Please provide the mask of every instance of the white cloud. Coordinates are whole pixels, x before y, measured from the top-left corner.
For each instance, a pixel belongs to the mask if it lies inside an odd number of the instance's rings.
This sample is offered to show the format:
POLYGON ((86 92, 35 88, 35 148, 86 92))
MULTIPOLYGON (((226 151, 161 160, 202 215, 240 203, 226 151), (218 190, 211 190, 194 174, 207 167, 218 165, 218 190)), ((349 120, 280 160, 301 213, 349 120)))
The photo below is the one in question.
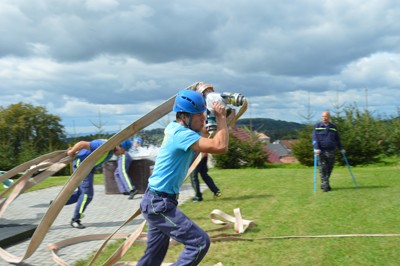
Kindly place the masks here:
POLYGON ((108 11, 117 7, 118 7, 119 4, 117 0, 86 0, 85 3, 85 5, 89 10, 94 11, 108 11))
POLYGON ((374 84, 377 86, 386 87, 390 87, 394 86, 398 87, 400 83, 400 53, 396 54, 384 52, 385 53, 380 53, 372 54, 371 56, 362 58, 356 61, 350 63, 343 71, 343 77, 347 79, 350 82, 357 84, 361 84, 361 86, 368 86, 368 84, 374 84))
POLYGON ((338 101, 349 104, 355 103, 362 107, 368 103, 369 108, 391 114, 397 113, 399 93, 400 52, 398 44, 400 40, 400 7, 395 0, 349 1, 328 1, 306 0, 288 2, 265 0, 204 2, 195 0, 189 2, 180 0, 166 1, 87 0, 51 1, 4 0, 0 4, 0 33, 3 37, 0 43, 0 86, 2 106, 22 101, 44 106, 61 117, 70 131, 74 120, 75 129, 84 130, 93 127, 88 120, 97 120, 99 109, 109 128, 118 128, 137 119, 181 89, 197 81, 206 81, 214 85, 217 91, 240 92, 250 100, 250 108, 244 115, 302 122, 302 115, 310 108, 319 117, 319 112, 338 101))

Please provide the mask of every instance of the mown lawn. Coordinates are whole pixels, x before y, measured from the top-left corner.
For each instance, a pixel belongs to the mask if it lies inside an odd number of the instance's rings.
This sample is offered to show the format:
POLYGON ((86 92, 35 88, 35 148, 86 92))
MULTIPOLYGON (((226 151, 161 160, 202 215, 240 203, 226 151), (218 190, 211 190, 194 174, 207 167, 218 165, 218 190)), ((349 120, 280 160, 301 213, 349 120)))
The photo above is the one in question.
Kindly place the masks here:
MULTIPOLYGON (((324 193, 318 189, 314 194, 313 185, 313 168, 301 167, 257 169, 223 170, 211 169, 210 173, 224 194, 221 199, 214 200, 210 192, 206 190, 203 202, 197 203, 188 202, 178 207, 182 210, 205 230, 216 228, 209 218, 210 212, 217 208, 233 216, 233 208, 240 208, 244 219, 254 220, 256 226, 247 230, 242 237, 255 239, 278 236, 303 236, 353 234, 400 234, 400 179, 399 175, 400 166, 372 166, 351 168, 359 186, 357 190, 346 167, 336 167, 331 178, 332 192, 324 193)), ((252 241, 220 242, 212 243, 210 250, 201 265, 214 265, 219 262, 225 265, 399 265, 400 249, 400 237, 353 237, 349 238, 301 238, 256 240, 252 241)), ((137 261, 143 253, 144 245, 133 245, 121 261, 137 261)), ((170 247, 165 262, 174 262, 183 248, 182 244, 170 247)), ((112 254, 115 245, 109 247, 96 265, 101 265, 101 261, 112 254)), ((88 261, 81 261, 76 265, 86 265, 88 261)), ((233 230, 225 230, 224 233, 233 233, 233 230)))

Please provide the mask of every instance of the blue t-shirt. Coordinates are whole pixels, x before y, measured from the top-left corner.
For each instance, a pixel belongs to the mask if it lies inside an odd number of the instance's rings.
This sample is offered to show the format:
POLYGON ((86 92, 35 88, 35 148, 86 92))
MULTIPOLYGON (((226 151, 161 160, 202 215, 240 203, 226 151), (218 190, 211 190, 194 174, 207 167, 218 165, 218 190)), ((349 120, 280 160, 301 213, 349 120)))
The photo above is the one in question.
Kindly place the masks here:
POLYGON ((164 132, 165 134, 164 139, 159 151, 154 168, 153 173, 149 178, 149 188, 154 190, 171 194, 178 194, 181 186, 187 173, 189 167, 194 157, 194 151, 189 147, 202 137, 196 132, 183 126, 175 121, 167 126, 164 132))
MULTIPOLYGON (((78 167, 82 161, 88 157, 91 153, 99 147, 106 142, 106 140, 98 139, 96 140, 90 141, 90 150, 84 149, 81 150, 77 155, 75 159, 76 163, 76 167, 78 167)), ((94 168, 91 170, 93 171, 99 167, 105 162, 107 161, 112 157, 113 153, 110 151, 102 156, 96 163, 94 168)))

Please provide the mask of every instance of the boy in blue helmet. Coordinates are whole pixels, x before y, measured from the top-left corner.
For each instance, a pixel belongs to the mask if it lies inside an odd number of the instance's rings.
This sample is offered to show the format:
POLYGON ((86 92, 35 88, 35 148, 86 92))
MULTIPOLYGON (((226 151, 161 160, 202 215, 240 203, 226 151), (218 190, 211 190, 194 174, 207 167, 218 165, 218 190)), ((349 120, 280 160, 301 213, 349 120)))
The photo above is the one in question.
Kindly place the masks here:
MULTIPOLYGON (((118 146, 116 146, 113 150, 106 153, 98 160, 93 168, 90 172, 85 178, 79 186, 77 190, 72 194, 66 205, 77 203, 75 209, 74 214, 71 221, 71 227, 81 229, 86 228, 81 223, 80 219, 83 218, 83 214, 85 210, 89 204, 92 200, 94 195, 94 189, 93 185, 94 177, 95 170, 111 158, 113 154, 118 155, 116 156, 123 154, 127 151, 132 147, 132 140, 127 139, 118 146)), ((75 158, 72 163, 74 172, 77 169, 82 161, 86 158, 95 150, 107 141, 99 139, 88 142, 89 141, 81 141, 77 143, 71 148, 68 151, 68 156, 75 158)))
POLYGON ((142 213, 148 224, 148 238, 146 251, 137 265, 161 265, 168 249, 170 238, 184 244, 185 248, 174 265, 198 265, 206 254, 210 245, 210 239, 204 231, 177 208, 179 190, 185 178, 189 167, 197 152, 204 152, 218 154, 227 152, 229 136, 226 120, 226 110, 223 104, 215 102, 212 107, 215 113, 217 122, 217 131, 213 139, 201 135, 205 130, 205 116, 206 106, 204 98, 200 93, 190 90, 183 90, 177 94, 173 110, 176 114, 176 121, 171 122, 164 131, 165 135, 156 160, 153 173, 149 178, 149 183, 140 205, 142 213))
POLYGON ((141 137, 137 137, 135 138, 134 139, 133 148, 136 149, 139 147, 141 147, 143 144, 143 139, 141 137))

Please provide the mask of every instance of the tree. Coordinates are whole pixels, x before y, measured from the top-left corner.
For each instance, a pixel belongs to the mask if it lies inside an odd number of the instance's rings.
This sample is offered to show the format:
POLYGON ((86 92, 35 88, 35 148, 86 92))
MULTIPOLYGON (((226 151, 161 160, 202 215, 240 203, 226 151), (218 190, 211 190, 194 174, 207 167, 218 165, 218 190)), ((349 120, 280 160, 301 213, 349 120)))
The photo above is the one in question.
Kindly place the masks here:
POLYGON ((261 142, 256 134, 252 133, 248 129, 250 138, 246 140, 240 140, 230 133, 229 144, 229 149, 227 153, 223 154, 214 155, 217 167, 225 169, 236 169, 246 167, 250 167, 261 168, 265 166, 265 163, 268 158, 268 154, 263 149, 265 145, 261 142))
POLYGON ((299 141, 292 146, 292 150, 293 154, 300 163, 307 166, 312 166, 314 162, 314 155, 312 143, 312 133, 313 127, 312 125, 308 125, 303 129, 299 131, 299 141))
MULTIPOLYGON (((338 127, 340 134, 343 147, 346 151, 346 155, 350 163, 355 165, 372 163, 378 161, 378 155, 380 155, 382 151, 381 146, 379 145, 381 137, 380 132, 379 124, 378 122, 367 109, 362 112, 354 104, 344 108, 345 117, 333 117, 332 120, 338 127)), ((345 164, 344 160, 338 160, 339 164, 343 165, 345 164)))
POLYGON ((8 170, 26 161, 55 150, 64 149, 66 145, 64 142, 65 138, 64 127, 60 124, 61 118, 54 115, 48 114, 46 109, 40 106, 36 107, 30 104, 20 103, 10 105, 7 109, 0 106, 0 168, 8 170))
POLYGON ((105 136, 104 129, 104 125, 107 123, 103 123, 101 116, 101 112, 99 110, 98 114, 99 118, 98 116, 98 123, 94 123, 93 121, 89 120, 92 124, 92 125, 96 127, 97 131, 97 138, 106 138, 105 136))
POLYGON ((379 122, 379 126, 381 138, 379 142, 385 155, 400 155, 400 108, 399 108, 397 113, 397 117, 391 117, 390 119, 380 120, 379 122))

